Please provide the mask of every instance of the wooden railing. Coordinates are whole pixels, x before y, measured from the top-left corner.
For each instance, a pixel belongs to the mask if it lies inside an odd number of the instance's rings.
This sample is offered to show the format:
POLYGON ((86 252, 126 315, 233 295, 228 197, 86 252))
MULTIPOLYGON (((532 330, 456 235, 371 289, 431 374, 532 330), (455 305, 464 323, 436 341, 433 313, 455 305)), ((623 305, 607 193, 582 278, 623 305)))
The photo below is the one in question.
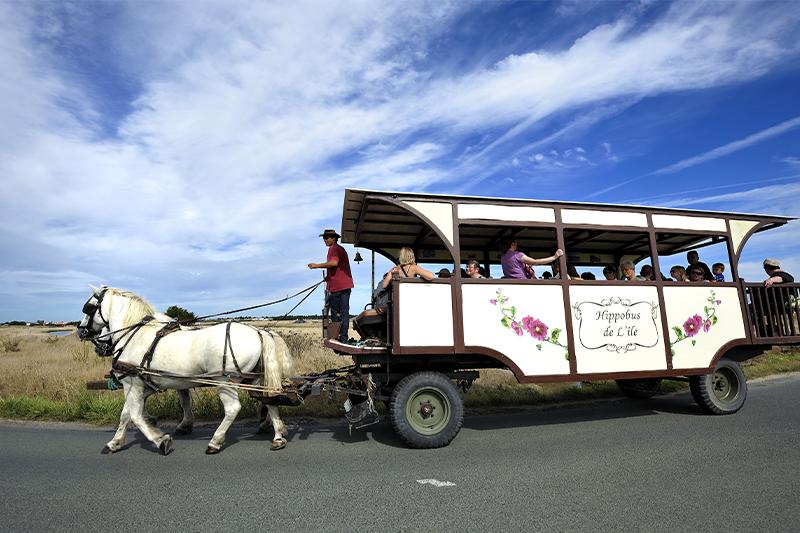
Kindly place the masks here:
POLYGON ((796 283, 788 284, 777 284, 767 288, 761 283, 744 283, 745 298, 750 319, 754 341, 765 339, 775 342, 800 342, 800 289, 800 284, 796 283))

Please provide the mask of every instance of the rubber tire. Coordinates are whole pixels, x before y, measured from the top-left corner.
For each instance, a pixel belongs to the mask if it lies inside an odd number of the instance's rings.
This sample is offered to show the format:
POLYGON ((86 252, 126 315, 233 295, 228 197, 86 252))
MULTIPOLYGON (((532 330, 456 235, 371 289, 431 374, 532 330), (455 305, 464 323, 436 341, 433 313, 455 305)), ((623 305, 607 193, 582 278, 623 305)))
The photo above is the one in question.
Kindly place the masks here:
POLYGON ((690 390, 695 401, 703 410, 710 414, 723 415, 736 413, 742 407, 746 399, 747 389, 746 379, 739 362, 722 358, 717 365, 713 373, 704 375, 690 377, 690 390))
POLYGON ((634 379, 616 380, 617 385, 622 394, 630 398, 639 399, 647 399, 656 395, 659 391, 662 378, 645 378, 643 379, 634 379))
POLYGON ((405 377, 394 387, 389 405, 389 415, 394 430, 401 440, 411 448, 419 449, 440 448, 448 445, 460 431, 462 425, 464 411, 462 398, 453 382, 447 376, 438 372, 425 371, 412 374, 405 377), (417 431, 409 420, 407 414, 407 404, 416 395, 426 391, 431 391, 435 394, 439 395, 449 403, 450 416, 444 427, 434 434, 425 434, 417 431))

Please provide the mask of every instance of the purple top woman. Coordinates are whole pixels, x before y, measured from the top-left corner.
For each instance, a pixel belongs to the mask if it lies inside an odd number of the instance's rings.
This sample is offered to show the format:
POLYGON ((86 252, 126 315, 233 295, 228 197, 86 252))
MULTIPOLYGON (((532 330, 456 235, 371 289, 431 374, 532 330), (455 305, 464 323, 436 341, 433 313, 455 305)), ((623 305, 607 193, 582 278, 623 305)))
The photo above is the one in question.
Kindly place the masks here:
POLYGON ((534 265, 549 264, 556 260, 564 254, 563 250, 557 249, 554 255, 545 258, 535 259, 528 256, 518 250, 518 243, 514 240, 510 240, 505 247, 505 250, 501 256, 501 262, 504 278, 527 279, 534 275, 530 266, 534 265), (530 275, 527 274, 526 270, 530 270, 530 275))

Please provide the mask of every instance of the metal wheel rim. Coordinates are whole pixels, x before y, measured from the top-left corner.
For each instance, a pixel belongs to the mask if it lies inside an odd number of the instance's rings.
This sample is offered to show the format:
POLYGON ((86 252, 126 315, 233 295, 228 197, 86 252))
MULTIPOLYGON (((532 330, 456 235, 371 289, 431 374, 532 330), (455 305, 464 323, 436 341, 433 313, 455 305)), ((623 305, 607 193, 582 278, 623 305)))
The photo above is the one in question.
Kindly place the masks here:
POLYGON ((731 369, 725 368, 720 368, 714 372, 712 379, 712 392, 717 400, 724 403, 733 403, 738 396, 740 388, 739 381, 735 373, 731 369))
POLYGON ((448 424, 452 415, 452 410, 450 402, 445 393, 436 387, 426 387, 417 390, 411 395, 406 405, 406 417, 411 427, 420 434, 427 435, 434 435, 442 431, 448 424))

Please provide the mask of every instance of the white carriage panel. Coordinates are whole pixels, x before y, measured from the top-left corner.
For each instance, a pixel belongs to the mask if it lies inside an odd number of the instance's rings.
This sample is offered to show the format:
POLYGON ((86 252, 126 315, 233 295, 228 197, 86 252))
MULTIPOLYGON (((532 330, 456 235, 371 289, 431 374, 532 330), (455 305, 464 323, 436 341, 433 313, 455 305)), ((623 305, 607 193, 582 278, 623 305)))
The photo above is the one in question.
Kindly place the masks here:
POLYGON ((485 347, 499 352, 513 361, 524 375, 564 375, 570 372, 567 356, 567 340, 563 302, 563 293, 560 285, 481 284, 462 284, 464 340, 467 346, 485 347))
POLYGON ((416 346, 452 346, 454 342, 453 333, 452 294, 450 284, 405 283, 401 283, 399 287, 399 324, 400 334, 399 341, 400 345, 405 347, 416 346))
POLYGON ((454 241, 453 234, 453 209, 452 204, 443 202, 430 202, 408 201, 403 203, 416 210, 429 219, 432 225, 442 233, 449 244, 452 245, 454 241))
POLYGON ((695 230, 700 231, 725 232, 727 231, 725 220, 721 218, 701 217, 674 215, 665 215, 653 214, 653 224, 655 228, 695 230))
POLYGON ((505 221, 520 222, 534 222, 555 223, 555 214, 554 209, 550 208, 515 206, 506 206, 486 204, 458 204, 458 217, 461 219, 472 219, 505 221))
POLYGON ((666 356, 657 289, 649 286, 638 286, 631 282, 631 286, 582 286, 574 285, 569 287, 576 361, 578 373, 600 373, 657 370, 666 369, 666 356))
POLYGON ((622 226, 647 227, 647 219, 645 214, 641 213, 617 211, 584 210, 576 209, 562 209, 561 213, 562 217, 562 221, 566 224, 581 224, 607 226, 622 226))
POLYGON ((734 287, 715 287, 714 284, 706 283, 688 286, 665 287, 664 292, 669 329, 668 338, 673 354, 673 368, 682 369, 708 367, 717 351, 726 343, 745 337, 745 326, 740 304, 738 290, 734 287))
POLYGON ((758 224, 758 221, 744 220, 729 220, 733 253, 738 254, 746 234, 754 227, 758 224))

